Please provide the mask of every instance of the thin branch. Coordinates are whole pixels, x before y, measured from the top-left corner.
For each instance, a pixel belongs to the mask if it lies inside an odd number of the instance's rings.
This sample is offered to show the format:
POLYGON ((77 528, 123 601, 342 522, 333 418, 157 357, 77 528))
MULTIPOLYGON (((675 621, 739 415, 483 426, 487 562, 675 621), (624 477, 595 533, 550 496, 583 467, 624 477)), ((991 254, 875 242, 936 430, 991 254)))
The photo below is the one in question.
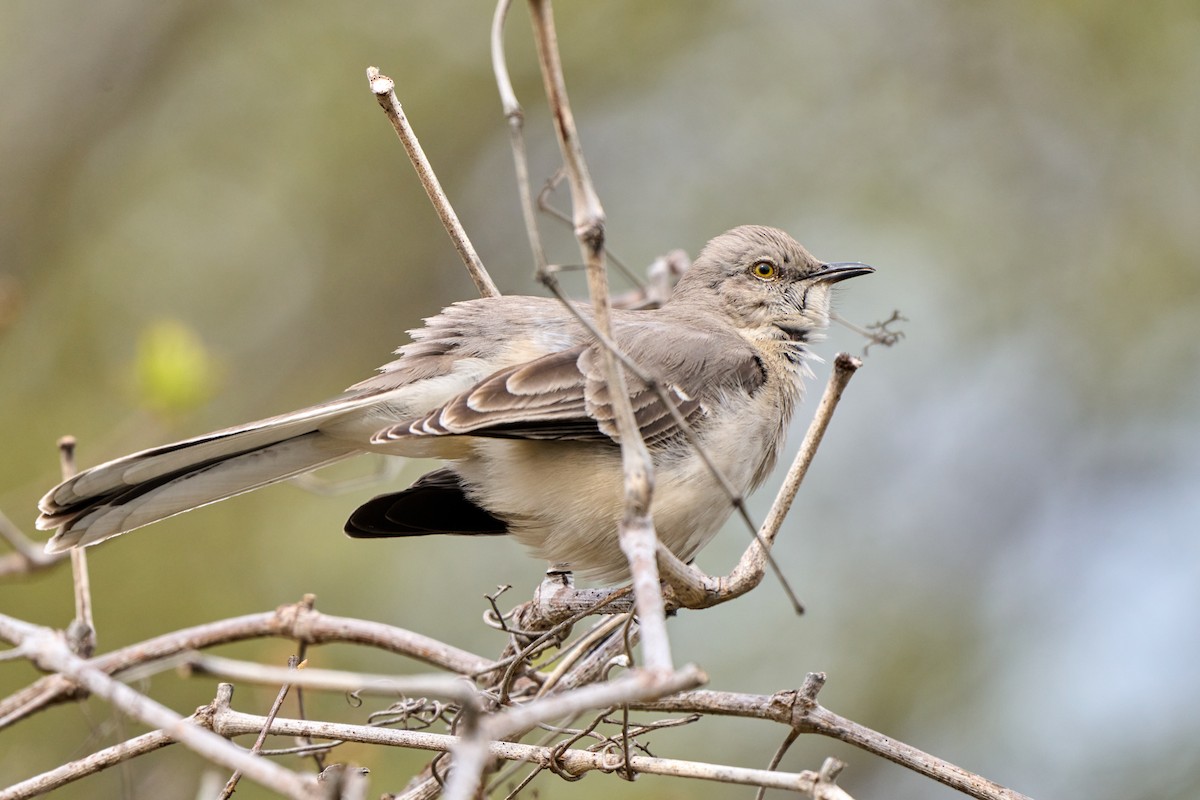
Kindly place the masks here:
POLYGON ((527 151, 523 135, 524 113, 513 88, 506 61, 503 43, 503 31, 512 0, 499 0, 494 13, 491 31, 491 52, 493 69, 504 114, 508 124, 519 198, 527 236, 537 275, 547 271, 547 264, 531 196, 528 167, 527 151))
POLYGON ((407 153, 429 198, 444 226, 450 236, 481 296, 488 297, 498 296, 500 293, 475 250, 444 192, 405 115, 394 90, 394 82, 373 66, 366 69, 371 90, 391 122, 407 153))
POLYGON ((631 620, 631 614, 626 614, 612 616, 596 625, 594 628, 574 642, 563 652, 561 661, 548 675, 538 691, 539 696, 547 695, 555 688, 562 677, 575 668, 576 664, 594 650, 596 645, 631 620))
POLYGON ((42 547, 24 534, 19 527, 0 511, 0 538, 7 542, 16 551, 0 558, 0 578, 8 576, 34 573, 54 566, 67 558, 67 553, 46 554, 42 547))
POLYGON ((447 800, 461 800, 472 797, 480 785, 481 776, 490 752, 489 745, 526 732, 543 722, 570 716, 587 710, 619 705, 638 698, 661 697, 705 682, 708 678, 697 666, 687 665, 677 672, 669 673, 646 670, 633 671, 612 682, 583 686, 569 692, 563 692, 494 714, 481 721, 478 727, 455 748, 456 769, 451 773, 451 781, 447 791, 447 800))
MULTIPOLYGON (((848 382, 862 365, 862 360, 840 352, 835 358, 833 370, 813 419, 764 523, 759 533, 765 548, 769 548, 777 535, 821 442, 848 382)), ((742 593, 760 582, 767 550, 751 545, 731 573, 729 583, 731 587, 747 586, 742 593)))
MULTIPOLYGON (((548 179, 537 195, 536 205, 539 211, 564 224, 569 228, 573 227, 572 217, 551 204, 549 198, 565 175, 561 169, 548 179)), ((635 286, 637 291, 644 291, 646 287, 644 281, 630 269, 621 259, 614 255, 606 240, 604 248, 606 263, 616 267, 618 271, 635 286)), ((614 305, 618 305, 614 298, 614 305)))
MULTIPOLYGON (((260 755, 268 734, 270 723, 276 718, 291 687, 291 682, 285 682, 280 687, 275 700, 269 710, 266 723, 256 739, 250 750, 251 754, 260 755)), ((226 800, 233 795, 242 775, 241 771, 235 771, 225 785, 217 800, 226 800)), ((294 655, 289 658, 287 669, 291 674, 295 672, 299 660, 294 655)), ((289 679, 295 675, 288 675, 289 679)))
POLYGON ((858 334, 867 340, 862 352, 864 359, 868 354, 870 347, 877 345, 890 348, 894 346, 905 337, 905 332, 901 330, 893 330, 891 326, 908 321, 899 310, 894 310, 888 318, 870 324, 864 327, 850 321, 833 311, 830 312, 830 319, 842 325, 853 332, 858 334))
MULTIPOLYGON (((48 793, 67 784, 175 743, 173 738, 161 730, 156 730, 100 750, 86 757, 58 767, 0 790, 0 800, 20 800, 48 793)), ((185 719, 192 723, 203 724, 202 716, 194 715, 185 719)))
MULTIPOLYGON (((849 380, 861 365, 861 361, 846 354, 839 354, 812 422, 779 491, 766 521, 728 576, 713 577, 681 561, 660 543, 656 554, 660 573, 666 582, 666 608, 670 610, 681 608, 700 609, 727 602, 755 588, 764 576, 764 564, 771 564, 770 549, 828 426, 849 380)), ((525 626, 535 628, 557 622, 567 615, 607 599, 602 605, 608 613, 622 613, 628 606, 608 588, 576 589, 567 584, 545 581, 538 589, 533 599, 516 610, 513 616, 525 626)))
MULTIPOLYGON (((86 548, 77 547, 70 550, 76 614, 67 629, 68 643, 75 654, 83 658, 90 658, 95 651, 97 642, 93 616, 88 565, 86 548)), ((75 451, 76 441, 73 436, 62 436, 57 443, 60 457, 61 476, 64 481, 76 475, 75 451)))
MULTIPOLYGON (((223 683, 213 716, 213 729, 227 737, 252 734, 267 727, 273 735, 303 736, 445 752, 455 750, 462 745, 462 737, 419 731, 384 729, 374 727, 277 718, 268 726, 265 717, 237 712, 228 705, 233 688, 223 683)), ((818 772, 785 773, 676 760, 633 756, 629 762, 635 773, 656 774, 798 791, 813 797, 846 800, 849 796, 822 778, 818 772)), ((612 772, 623 766, 623 758, 574 748, 556 753, 557 748, 492 740, 485 745, 485 756, 542 765, 554 763, 567 774, 580 775, 588 771, 612 772)))
POLYGON ((262 685, 284 685, 323 691, 378 695, 387 697, 429 695, 448 698, 464 703, 478 703, 478 696, 470 682, 464 678, 441 675, 392 675, 361 673, 330 669, 308 668, 297 670, 196 653, 183 664, 185 673, 213 676, 232 681, 262 685))
POLYGON ((250 779, 276 792, 302 800, 316 796, 313 782, 280 766, 248 754, 239 747, 114 679, 109 675, 72 653, 60 635, 49 629, 0 615, 0 636, 16 643, 30 661, 41 668, 57 672, 86 688, 89 692, 106 700, 123 713, 152 727, 161 728, 167 735, 211 761, 232 770, 240 770, 250 779))
POLYGON ((824 673, 809 673, 801 689, 778 692, 772 696, 701 690, 681 693, 655 701, 637 701, 629 703, 631 708, 654 711, 687 712, 771 720, 788 726, 803 733, 815 733, 842 741, 926 776, 979 800, 1031 800, 1027 796, 963 769, 945 760, 893 739, 827 709, 819 704, 816 698, 825 681, 824 673))
MULTIPOLYGON (((602 349, 618 360, 625 369, 650 390, 654 392, 695 451, 719 485, 765 555, 766 563, 771 567, 797 613, 803 613, 803 607, 772 555, 750 515, 744 499, 720 469, 699 439, 690 423, 682 414, 665 386, 643 370, 606 334, 573 303, 568 299, 552 271, 539 276, 543 283, 575 318, 601 344, 602 349)), ((693 608, 705 607, 702 597, 708 594, 708 586, 715 580, 688 566, 659 544, 657 548, 658 568, 667 570, 664 576, 670 586, 678 591, 683 606, 693 608), (664 559, 673 563, 664 564, 664 559)))
POLYGON ((660 545, 658 554, 660 566, 672 576, 671 591, 686 587, 686 593, 672 597, 684 607, 701 608, 726 602, 747 593, 761 582, 768 564, 774 565, 770 550, 820 444, 848 382, 862 364, 861 360, 840 352, 834 360, 834 367, 810 426, 756 539, 752 542, 728 576, 713 578, 682 562, 660 545))
MULTIPOLYGON (((308 607, 302 602, 279 607, 274 611, 213 622, 173 632, 96 657, 87 663, 102 671, 111 674, 176 656, 180 653, 226 643, 267 636, 292 639, 313 644, 341 642, 365 645, 404 655, 458 674, 482 674, 498 668, 496 662, 417 633, 385 624, 324 614, 308 607)), ((0 729, 51 703, 77 697, 80 686, 60 675, 47 675, 25 689, 0 700, 0 729)), ((0 623, 11 618, 0 615, 0 623)))
MULTIPOLYGON (((634 595, 643 633, 643 648, 646 668, 667 673, 673 668, 655 554, 657 539, 649 511, 653 485, 653 465, 634 416, 624 374, 611 350, 601 347, 603 371, 610 393, 621 448, 625 485, 625 511, 619 526, 619 542, 629 562, 634 595)), ((530 12, 544 85, 571 190, 575 232, 585 260, 595 323, 600 332, 611 340, 611 309, 604 260, 604 212, 589 175, 566 92, 550 0, 530 0, 530 12)))
MULTIPOLYGON (((555 623, 527 644, 513 656, 499 683, 498 701, 502 705, 507 705, 509 690, 519 667, 538 652, 540 648, 560 636, 565 637, 576 622, 590 615, 598 612, 613 599, 623 596, 629 592, 628 588, 618 590, 587 607, 579 610, 555 623)), ((549 582, 549 578, 543 585, 549 582)))
MULTIPOLYGON (((783 758, 792 745, 799 737, 801 732, 794 728, 788 731, 788 733, 784 740, 773 755, 768 765, 767 769, 773 771, 777 769, 783 758)), ((755 796, 755 800, 764 800, 766 790, 761 786, 755 796)))

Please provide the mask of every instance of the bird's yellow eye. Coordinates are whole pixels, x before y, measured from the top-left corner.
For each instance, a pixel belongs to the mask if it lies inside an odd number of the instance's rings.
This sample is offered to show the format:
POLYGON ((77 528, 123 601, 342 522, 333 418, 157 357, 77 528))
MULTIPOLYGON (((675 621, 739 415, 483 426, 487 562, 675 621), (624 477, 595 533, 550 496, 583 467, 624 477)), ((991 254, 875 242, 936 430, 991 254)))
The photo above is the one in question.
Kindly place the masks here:
POLYGON ((751 268, 751 273, 756 277, 763 280, 773 280, 777 275, 777 271, 775 265, 768 261, 757 261, 751 268))

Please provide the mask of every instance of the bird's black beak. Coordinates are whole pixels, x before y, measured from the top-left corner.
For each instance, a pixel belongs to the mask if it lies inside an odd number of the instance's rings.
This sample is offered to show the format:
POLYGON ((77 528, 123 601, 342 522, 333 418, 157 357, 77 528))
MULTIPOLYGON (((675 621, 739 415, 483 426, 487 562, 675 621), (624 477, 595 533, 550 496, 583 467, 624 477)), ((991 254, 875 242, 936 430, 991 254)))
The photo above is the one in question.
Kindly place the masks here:
POLYGON ((836 283, 851 278, 876 272, 873 267, 859 262, 836 262, 822 265, 822 269, 810 277, 814 280, 821 283, 836 283))

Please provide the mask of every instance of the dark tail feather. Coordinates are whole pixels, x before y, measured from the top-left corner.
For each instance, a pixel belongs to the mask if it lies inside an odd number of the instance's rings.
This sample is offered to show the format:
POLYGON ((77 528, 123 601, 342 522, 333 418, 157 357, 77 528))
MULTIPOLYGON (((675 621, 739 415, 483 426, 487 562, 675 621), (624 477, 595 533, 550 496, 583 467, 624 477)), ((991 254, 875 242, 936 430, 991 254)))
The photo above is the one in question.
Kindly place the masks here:
POLYGON ((353 538, 375 538, 445 534, 468 535, 501 535, 507 533, 507 525, 468 498, 457 474, 450 469, 444 468, 425 474, 406 490, 378 496, 359 507, 345 524, 345 532, 353 538))
MULTIPOLYGON (((37 524, 43 529, 61 526, 45 547, 48 553, 60 552, 76 546, 87 546, 165 518, 283 480, 337 461, 360 452, 354 445, 329 438, 318 430, 243 452, 235 452, 184 464, 170 473, 157 468, 150 477, 122 485, 118 481, 138 467, 138 457, 134 456, 95 468, 97 483, 104 480, 105 492, 77 498, 69 504, 57 505, 49 494, 43 501, 43 513, 37 524)), ((177 458, 195 454, 183 449, 177 458)), ((145 457, 147 462, 157 457, 155 453, 145 457)))

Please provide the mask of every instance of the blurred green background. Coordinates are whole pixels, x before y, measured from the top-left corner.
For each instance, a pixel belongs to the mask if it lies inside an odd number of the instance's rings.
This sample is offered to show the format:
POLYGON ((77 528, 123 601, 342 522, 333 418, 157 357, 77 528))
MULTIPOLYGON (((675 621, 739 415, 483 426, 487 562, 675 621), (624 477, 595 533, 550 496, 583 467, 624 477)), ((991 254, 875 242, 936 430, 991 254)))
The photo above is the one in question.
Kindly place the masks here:
MULTIPOLYGON (((811 669, 830 673, 822 700, 835 711, 1036 797, 1187 798, 1200 782, 1200 620, 1200 357, 1200 7, 1192 0, 965 3, 942 0, 651 4, 631 1, 557 6, 568 85, 616 252, 637 266, 676 246, 695 254, 709 236, 746 221, 785 227, 822 259, 868 261, 879 274, 847 286, 839 309, 860 324, 903 310, 908 338, 896 350, 874 350, 847 395, 783 534, 777 557, 810 611, 797 619, 772 581, 738 602, 671 621, 676 659, 701 663, 718 689, 766 692, 797 686, 811 669)), ((534 293, 504 127, 489 68, 489 3, 230 3, 9 0, 0 18, 0 509, 31 531, 36 499, 57 479, 55 438, 76 434, 81 464, 317 401, 368 375, 421 319, 474 292, 364 79, 368 64, 388 73, 451 199, 503 291, 534 293)), ((408 626, 484 654, 499 653, 503 639, 480 623, 484 593, 510 582, 521 600, 542 569, 506 540, 349 541, 339 533, 346 514, 373 490, 325 498, 285 484, 167 522, 91 550, 99 643, 104 651, 187 625, 269 609, 314 591, 320 609, 408 626)), ((93 701, 55 708, 0 734, 0 786, 142 731, 93 701)), ((763 767, 786 731, 769 724, 714 719, 652 738, 654 754, 763 767)), ((63 797, 194 798, 204 765, 177 746, 58 792, 63 797)), ((951 798, 959 795, 864 753, 804 736, 781 766, 811 769, 830 753, 850 762, 841 784, 857 798, 951 798)), ((557 164, 524 12, 518 3, 507 42, 538 181, 557 164)), ((750 790, 644 777, 633 784, 597 775, 577 784, 540 780, 542 797, 752 797, 750 790)), ((0 611, 61 626, 72 614, 69 574, 64 569, 0 585, 0 611)), ((349 747, 337 756, 371 766, 371 795, 398 788, 423 758, 349 747)), ((313 665, 394 671, 420 668, 364 650, 337 646, 312 651, 313 665)), ((184 712, 212 697, 212 681, 153 678, 152 693, 184 712)), ((726 572, 747 540, 733 523, 698 562, 710 572, 726 572)), ((545 221, 552 259, 572 264, 579 257, 568 230, 545 221)), ((272 641, 223 652, 284 663, 293 645, 272 641)), ((0 693, 16 690, 36 675, 27 665, 0 664, 0 693)), ((240 689, 238 707, 263 714, 274 692, 240 689)), ((836 329, 823 354, 862 347, 848 330, 836 329)), ((315 708, 344 719, 357 713, 336 697, 315 708)), ((760 519, 780 475, 753 500, 760 519)), ((793 426, 792 450, 813 407, 808 403, 793 426)), ((338 475, 370 473, 365 461, 338 475)), ((266 796, 245 782, 238 796, 266 796)), ((428 467, 408 464, 399 482, 428 467)))

